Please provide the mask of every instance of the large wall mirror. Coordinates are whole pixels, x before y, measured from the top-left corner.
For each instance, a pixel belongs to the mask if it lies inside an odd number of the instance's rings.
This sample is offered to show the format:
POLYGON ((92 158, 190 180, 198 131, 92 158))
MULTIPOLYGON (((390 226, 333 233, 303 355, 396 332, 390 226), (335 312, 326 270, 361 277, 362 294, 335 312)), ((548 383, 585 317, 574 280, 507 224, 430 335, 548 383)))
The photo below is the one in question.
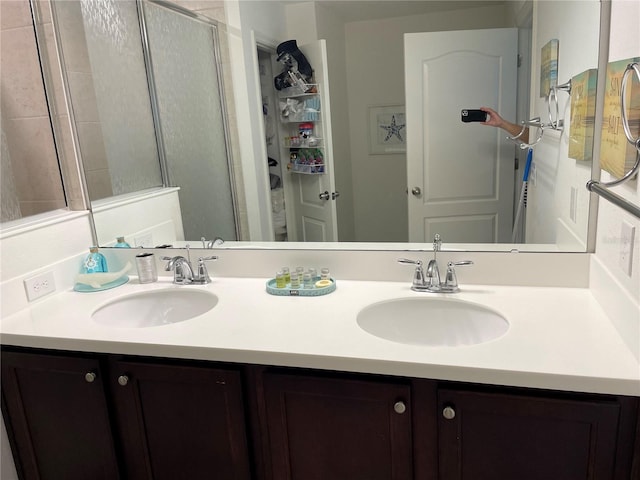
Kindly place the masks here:
MULTIPOLYGON (((490 1, 333 1, 299 2, 277 1, 201 2, 53 0, 51 10, 76 137, 100 246, 110 246, 121 235, 133 246, 184 245, 201 246, 221 237, 224 246, 264 246, 288 249, 286 229, 277 221, 286 195, 277 192, 288 183, 288 150, 282 148, 282 126, 268 116, 269 95, 275 95, 276 111, 278 92, 273 91, 273 78, 282 66, 272 58, 278 43, 295 37, 302 46, 324 38, 329 80, 321 87, 331 89, 331 129, 334 187, 340 194, 335 201, 336 244, 343 248, 383 248, 389 244, 418 248, 425 242, 410 239, 409 201, 412 187, 406 151, 375 151, 371 144, 371 110, 403 112, 413 97, 405 91, 404 34, 514 28, 516 51, 512 122, 517 123, 538 115, 548 123, 547 97, 540 94, 542 48, 552 40, 559 40, 557 78, 559 84, 598 65, 600 4, 597 0, 536 2, 490 1), (251 228, 252 211, 269 210, 273 229, 267 235, 251 228), (256 122, 238 125, 241 103, 233 102, 237 96, 260 99, 249 107, 256 122), (244 51, 229 54, 228 33, 244 40, 244 51), (255 168, 242 159, 246 143, 263 144, 253 149, 255 168), (238 23, 227 29, 225 9, 232 9, 238 23)), ((589 195, 584 186, 591 176, 591 162, 568 157, 569 130, 547 130, 534 150, 525 210, 521 213, 517 242, 509 236, 490 244, 465 241, 464 234, 448 240, 473 250, 585 251, 589 225, 589 195)), ((518 211, 527 151, 508 141, 506 148, 514 163, 508 177, 512 189, 507 197, 510 231, 518 211)), ((558 95, 559 112, 569 126, 570 96, 558 95)), ((504 144, 506 134, 490 126, 463 126, 499 137, 504 144)), ((438 148, 445 153, 457 143, 448 139, 438 148)), ((475 134, 453 133, 462 142, 475 134)), ((442 97, 460 95, 454 91, 442 91, 442 97)), ((298 235, 291 247, 302 248, 298 235)), ((486 104, 500 112, 503 105, 486 104)))

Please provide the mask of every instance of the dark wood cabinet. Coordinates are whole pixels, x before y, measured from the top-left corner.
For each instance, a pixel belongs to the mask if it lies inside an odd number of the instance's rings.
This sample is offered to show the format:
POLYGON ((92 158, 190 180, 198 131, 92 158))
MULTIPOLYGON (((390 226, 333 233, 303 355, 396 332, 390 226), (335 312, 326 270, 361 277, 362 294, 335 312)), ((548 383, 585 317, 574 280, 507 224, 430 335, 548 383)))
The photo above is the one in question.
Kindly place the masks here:
POLYGON ((182 365, 153 361, 131 361, 113 358, 110 362, 110 378, 119 436, 127 479, 172 480, 185 477, 191 480, 218 478, 229 480, 248 480, 250 476, 250 464, 247 445, 240 371, 207 367, 182 365))
POLYGON ((9 433, 17 469, 22 479, 56 480, 119 479, 119 475, 105 390, 102 382, 103 371, 98 360, 84 357, 45 355, 28 353, 2 352, 1 364, 2 404, 6 426, 9 433))
POLYGON ((493 392, 471 391, 443 388, 438 391, 439 417, 439 471, 441 480, 477 480, 492 479, 544 480, 551 479, 574 480, 631 479, 631 455, 634 439, 633 426, 637 404, 635 400, 582 395, 575 399, 565 395, 506 394, 493 392))
POLYGON ((361 480, 404 480, 413 478, 412 458, 411 393, 409 383, 394 383, 346 378, 328 378, 305 375, 267 373, 264 377, 265 403, 270 446, 272 473, 271 478, 279 480, 319 480, 338 479, 361 480))
POLYGON ((184 478, 192 480, 218 478, 233 480, 251 479, 240 371, 202 366, 183 365, 174 361, 123 360, 117 357, 106 359, 10 352, 2 351, 2 393, 8 429, 12 434, 17 467, 23 479, 81 480, 96 479, 158 480, 184 478))
POLYGON ((509 387, 497 387, 422 379, 181 360, 1 347, 2 411, 21 480, 173 480, 178 478, 240 480, 505 480, 640 480, 640 435, 639 398, 625 396, 578 394, 509 387))

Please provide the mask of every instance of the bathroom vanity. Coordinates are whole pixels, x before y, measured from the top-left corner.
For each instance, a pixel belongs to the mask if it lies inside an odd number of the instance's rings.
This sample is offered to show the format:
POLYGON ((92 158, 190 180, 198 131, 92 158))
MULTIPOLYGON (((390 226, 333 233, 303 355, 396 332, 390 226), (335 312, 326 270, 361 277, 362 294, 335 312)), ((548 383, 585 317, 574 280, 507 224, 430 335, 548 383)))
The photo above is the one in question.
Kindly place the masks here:
POLYGON ((466 285, 459 294, 429 296, 491 308, 509 320, 509 330, 497 339, 478 344, 451 347, 412 345, 386 340, 364 331, 357 323, 359 311, 375 302, 403 298, 425 298, 406 282, 339 281, 335 293, 320 297, 279 297, 266 294, 264 278, 219 278, 207 286, 174 286, 166 276, 157 284, 140 285, 134 280, 122 287, 94 294, 61 293, 2 320, 2 368, 3 412, 18 467, 24 478, 112 478, 337 479, 479 479, 488 478, 637 479, 640 381, 637 362, 587 289, 466 285), (215 294, 218 303, 206 313, 181 322, 152 327, 112 326, 92 320, 91 313, 129 294, 193 288, 215 294))

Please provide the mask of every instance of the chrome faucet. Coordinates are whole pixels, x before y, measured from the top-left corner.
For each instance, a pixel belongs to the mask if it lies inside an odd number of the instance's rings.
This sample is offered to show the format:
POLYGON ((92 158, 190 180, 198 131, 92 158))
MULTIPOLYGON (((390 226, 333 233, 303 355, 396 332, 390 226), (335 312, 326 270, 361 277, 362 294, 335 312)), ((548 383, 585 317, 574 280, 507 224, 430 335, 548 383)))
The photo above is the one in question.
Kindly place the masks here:
POLYGON ((201 237, 203 248, 211 249, 217 246, 224 244, 224 240, 220 237, 216 237, 212 240, 207 241, 205 237, 201 237))
MULTIPOLYGON (((168 262, 164 270, 174 272, 173 284, 184 285, 194 284, 198 285, 207 284, 212 281, 208 273, 205 261, 217 260, 218 256, 199 257, 198 262, 197 269, 194 273, 190 260, 182 256, 175 256, 173 257, 161 257, 168 262)), ((187 256, 190 257, 189 247, 187 244, 187 256)))
POLYGON ((193 271, 189 262, 184 256, 175 256, 173 257, 162 257, 163 260, 168 260, 165 270, 174 272, 174 277, 173 284, 185 285, 193 283, 193 271))
POLYGON ((474 263, 469 260, 454 262, 448 262, 444 283, 441 279, 437 258, 437 254, 441 249, 442 240, 439 234, 434 235, 433 250, 433 259, 428 262, 426 273, 423 269, 423 262, 419 260, 412 260, 404 258, 399 259, 398 262, 402 264, 410 264, 416 266, 411 289, 419 292, 442 293, 455 293, 460 291, 454 266, 472 265, 474 263))

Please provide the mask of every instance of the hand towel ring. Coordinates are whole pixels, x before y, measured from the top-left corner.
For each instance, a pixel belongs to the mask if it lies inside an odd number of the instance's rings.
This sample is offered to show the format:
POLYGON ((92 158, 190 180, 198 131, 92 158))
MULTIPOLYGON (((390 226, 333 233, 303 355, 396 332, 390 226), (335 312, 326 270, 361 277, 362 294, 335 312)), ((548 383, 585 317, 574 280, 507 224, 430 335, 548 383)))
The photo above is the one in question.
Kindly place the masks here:
POLYGON ((621 118, 626 138, 640 153, 640 136, 634 139, 630 129, 627 117, 626 92, 626 87, 629 74, 634 71, 640 83, 640 65, 637 63, 631 63, 627 65, 621 81, 621 118))
POLYGON ((557 94, 558 90, 566 91, 570 97, 571 93, 571 79, 569 81, 561 85, 551 87, 547 98, 548 100, 549 125, 552 129, 557 130, 562 130, 564 122, 565 121, 559 118, 559 111, 558 98, 557 94), (555 119, 552 113, 552 102, 555 106, 555 119))
POLYGON ((543 136, 544 132, 545 125, 540 121, 540 117, 535 117, 535 118, 522 122, 522 129, 517 135, 513 136, 507 136, 506 138, 516 143, 520 149, 524 150, 529 148, 533 148, 536 144, 540 142, 543 136), (525 131, 527 127, 537 127, 537 136, 535 140, 531 143, 527 143, 523 142, 519 139, 525 131))

